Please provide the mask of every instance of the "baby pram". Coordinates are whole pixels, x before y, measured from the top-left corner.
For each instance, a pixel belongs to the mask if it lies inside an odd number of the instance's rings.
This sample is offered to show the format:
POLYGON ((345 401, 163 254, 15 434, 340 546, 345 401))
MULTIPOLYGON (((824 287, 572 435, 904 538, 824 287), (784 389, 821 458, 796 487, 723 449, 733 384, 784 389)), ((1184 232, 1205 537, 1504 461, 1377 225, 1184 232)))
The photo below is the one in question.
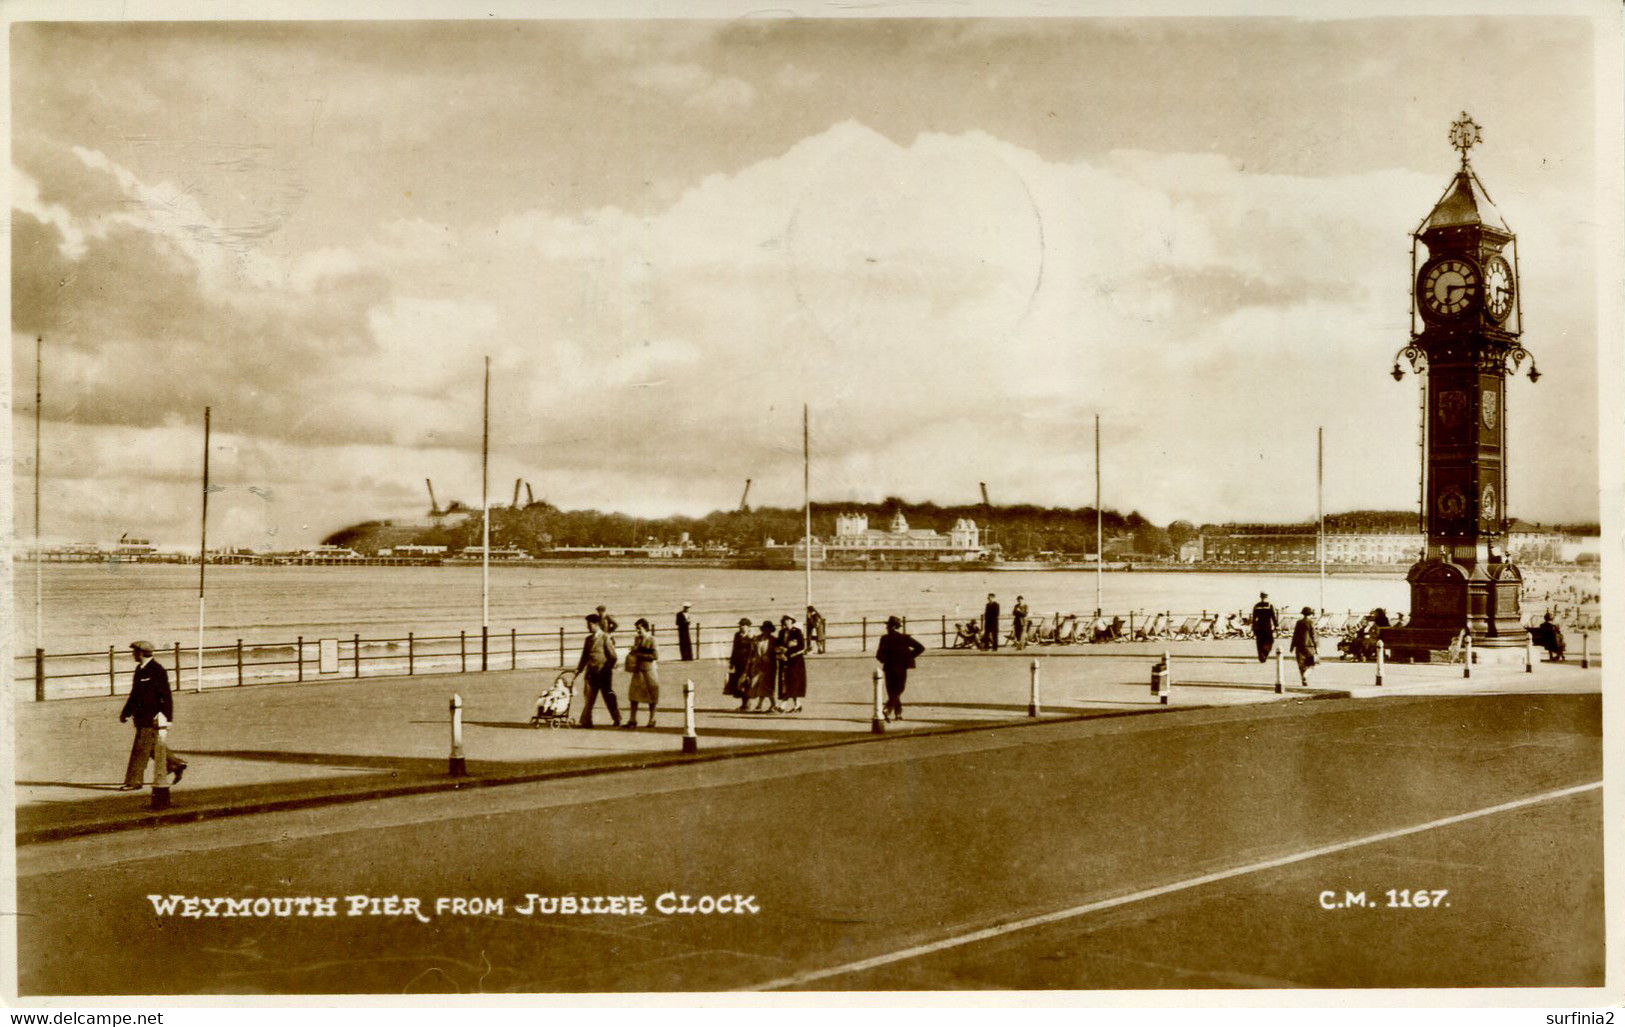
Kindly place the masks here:
POLYGON ((574 676, 567 671, 559 674, 551 686, 537 698, 535 711, 529 722, 532 727, 548 726, 553 728, 570 727, 574 725, 569 715, 573 699, 574 676))

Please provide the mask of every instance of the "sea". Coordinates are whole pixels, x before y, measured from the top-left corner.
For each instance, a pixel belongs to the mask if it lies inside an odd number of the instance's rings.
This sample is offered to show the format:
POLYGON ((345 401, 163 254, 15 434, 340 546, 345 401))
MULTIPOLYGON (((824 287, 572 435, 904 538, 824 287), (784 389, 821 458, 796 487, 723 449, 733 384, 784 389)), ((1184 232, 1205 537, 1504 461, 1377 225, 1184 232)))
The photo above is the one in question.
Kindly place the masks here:
MULTIPOLYGON (((1283 612, 1307 606, 1334 611, 1405 610, 1410 594, 1402 573, 1320 576, 1193 572, 989 571, 816 571, 811 578, 812 602, 832 626, 869 620, 876 630, 893 613, 929 627, 979 617, 989 592, 998 596, 1007 618, 1017 596, 1024 596, 1034 618, 1072 613, 1088 617, 1099 604, 1107 619, 1170 612, 1176 618, 1249 609, 1263 590, 1283 612)), ((404 638, 409 631, 421 635, 478 634, 483 616, 480 566, 209 566, 205 575, 203 614, 206 644, 291 642, 298 637, 404 638)), ((494 565, 490 568, 489 621, 492 634, 580 631, 584 616, 602 604, 626 630, 640 616, 667 630, 684 601, 692 604, 690 619, 727 634, 742 616, 757 622, 806 611, 808 582, 803 572, 649 565, 572 567, 494 565)), ((35 636, 34 565, 14 564, 13 652, 97 652, 145 638, 164 648, 196 645, 199 615, 199 573, 195 564, 46 564, 43 570, 41 632, 35 636)))

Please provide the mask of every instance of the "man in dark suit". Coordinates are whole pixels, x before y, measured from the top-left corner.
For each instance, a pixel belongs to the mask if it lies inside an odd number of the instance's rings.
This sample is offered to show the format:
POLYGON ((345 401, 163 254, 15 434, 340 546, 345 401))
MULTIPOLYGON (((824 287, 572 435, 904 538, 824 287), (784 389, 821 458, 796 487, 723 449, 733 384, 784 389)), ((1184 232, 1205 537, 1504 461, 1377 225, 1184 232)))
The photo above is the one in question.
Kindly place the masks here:
POLYGON ((1261 592, 1259 601, 1253 607, 1251 619, 1252 630, 1255 640, 1258 659, 1260 663, 1266 662, 1271 655, 1274 645, 1274 633, 1278 625, 1279 618, 1276 610, 1269 600, 1267 594, 1261 592))
POLYGON ((902 620, 896 616, 890 616, 887 621, 886 632, 879 641, 874 658, 881 663, 887 696, 883 712, 886 720, 901 720, 903 715, 902 698, 906 685, 908 670, 914 666, 916 658, 924 652, 924 646, 915 639, 902 631, 902 620))
MULTIPOLYGON (((137 664, 129 695, 120 715, 121 723, 134 718, 136 731, 124 780, 119 790, 129 791, 141 788, 147 764, 153 757, 159 734, 160 723, 166 725, 173 720, 172 696, 167 673, 164 667, 153 659, 153 644, 145 641, 135 641, 129 646, 137 664)), ((179 783, 188 765, 166 749, 166 769, 175 784, 179 783)))
POLYGON ((1000 606, 994 594, 989 594, 984 611, 984 627, 983 648, 997 651, 999 645, 999 630, 1000 606))

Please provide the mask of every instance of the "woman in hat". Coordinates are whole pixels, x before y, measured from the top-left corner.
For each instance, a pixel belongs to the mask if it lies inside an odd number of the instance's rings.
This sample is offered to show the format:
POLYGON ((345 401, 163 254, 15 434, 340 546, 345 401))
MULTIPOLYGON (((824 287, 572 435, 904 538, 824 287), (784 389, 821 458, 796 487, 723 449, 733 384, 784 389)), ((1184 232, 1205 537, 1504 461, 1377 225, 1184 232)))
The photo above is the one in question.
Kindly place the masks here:
POLYGON ((780 669, 778 696, 780 701, 779 711, 790 713, 800 712, 807 685, 805 656, 807 651, 805 637, 792 615, 784 615, 781 619, 781 629, 777 639, 777 650, 776 654, 780 669))
POLYGON ((895 615, 887 618, 886 632, 878 642, 875 658, 882 666, 887 696, 884 711, 885 720, 902 720, 902 704, 901 697, 905 689, 908 670, 913 667, 917 657, 924 652, 924 646, 911 636, 903 632, 901 619, 895 615))
POLYGON ((1318 660, 1319 639, 1314 620, 1314 610, 1307 606, 1302 609, 1302 613, 1294 629, 1291 647, 1300 673, 1300 677, 1303 687, 1308 687, 1310 671, 1318 660))
POLYGON ((747 711, 749 703, 752 661, 754 652, 752 621, 747 617, 741 617, 738 623, 728 663, 724 694, 742 700, 738 711, 747 711))
POLYGON ((627 666, 631 673, 629 689, 630 715, 623 728, 636 728, 639 704, 647 703, 649 710, 648 727, 655 727, 655 712, 659 697, 659 684, 657 672, 658 653, 651 624, 647 619, 639 618, 635 623, 635 638, 627 660, 627 666))
POLYGON ((752 653, 750 665, 750 687, 747 698, 757 700, 755 712, 764 712, 775 701, 776 681, 776 643, 773 623, 769 620, 762 623, 759 634, 752 640, 752 653))

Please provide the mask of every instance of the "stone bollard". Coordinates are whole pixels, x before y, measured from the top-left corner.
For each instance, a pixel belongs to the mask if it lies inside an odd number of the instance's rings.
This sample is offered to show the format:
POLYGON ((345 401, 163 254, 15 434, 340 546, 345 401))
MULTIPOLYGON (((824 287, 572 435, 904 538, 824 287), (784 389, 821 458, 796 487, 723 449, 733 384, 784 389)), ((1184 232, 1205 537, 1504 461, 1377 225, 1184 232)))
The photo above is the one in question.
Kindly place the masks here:
POLYGON ((1582 656, 1581 669, 1589 669, 1589 634, 1582 631, 1582 656))
POLYGON ((1525 655, 1526 656, 1525 667, 1526 673, 1533 673, 1533 647, 1532 636, 1526 636, 1525 655))
POLYGON ((169 753, 167 742, 167 719, 161 712, 155 716, 157 735, 153 751, 154 770, 150 801, 150 809, 159 810, 168 808, 171 803, 170 789, 171 783, 168 769, 169 753))
POLYGON ((1274 685, 1276 694, 1284 694, 1285 690, 1284 663, 1284 653, 1278 650, 1275 654, 1275 676, 1274 685))
POLYGON ((1163 661, 1164 669, 1162 687, 1160 695, 1160 701, 1163 706, 1169 704, 1173 680, 1170 653, 1166 650, 1163 655, 1163 661))
POLYGON ((873 672, 873 687, 874 705, 871 731, 875 734, 881 734, 885 732, 884 715, 883 684, 883 677, 881 669, 877 667, 873 672))
POLYGON ((1471 669, 1473 660, 1472 637, 1470 633, 1466 635, 1466 642, 1464 652, 1464 663, 1463 678, 1471 678, 1471 669))
POLYGON ((1038 659, 1034 658, 1030 664, 1030 695, 1028 713, 1028 717, 1038 717, 1041 713, 1040 684, 1040 671, 1038 659))
POLYGON ((693 754, 698 752, 696 717, 694 703, 695 686, 690 678, 684 682, 685 727, 681 751, 686 754, 693 754))
POLYGON ((1386 647, 1385 643, 1379 640, 1376 645, 1376 669, 1375 686, 1380 688, 1383 684, 1383 680, 1385 659, 1385 651, 1386 647))
POLYGON ((451 728, 451 748, 448 773, 455 777, 466 776, 466 762, 464 754, 462 723, 462 708, 463 704, 460 694, 454 693, 449 704, 451 728))

